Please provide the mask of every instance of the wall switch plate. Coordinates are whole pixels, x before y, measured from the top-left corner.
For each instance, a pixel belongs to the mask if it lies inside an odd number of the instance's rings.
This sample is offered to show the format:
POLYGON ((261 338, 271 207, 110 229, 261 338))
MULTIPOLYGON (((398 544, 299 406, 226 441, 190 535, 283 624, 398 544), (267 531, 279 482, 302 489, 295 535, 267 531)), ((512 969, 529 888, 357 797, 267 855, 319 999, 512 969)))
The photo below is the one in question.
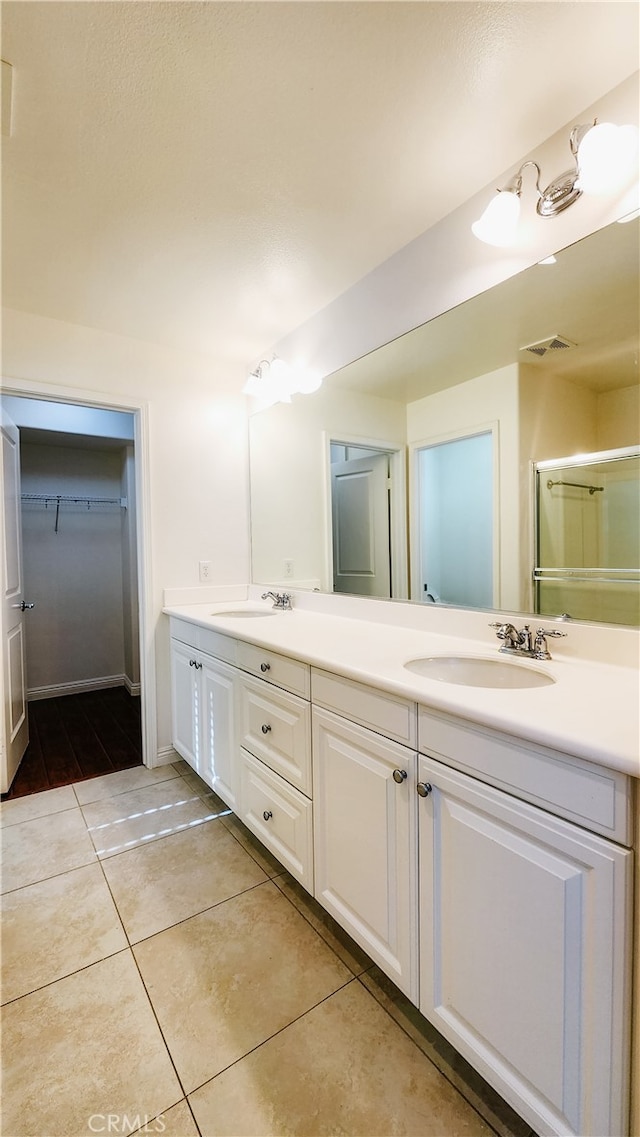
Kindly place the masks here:
POLYGON ((292 578, 294 574, 294 563, 293 559, 284 559, 284 578, 292 578))
POLYGON ((199 563, 199 578, 200 582, 209 582, 211 578, 211 561, 200 560, 199 563))

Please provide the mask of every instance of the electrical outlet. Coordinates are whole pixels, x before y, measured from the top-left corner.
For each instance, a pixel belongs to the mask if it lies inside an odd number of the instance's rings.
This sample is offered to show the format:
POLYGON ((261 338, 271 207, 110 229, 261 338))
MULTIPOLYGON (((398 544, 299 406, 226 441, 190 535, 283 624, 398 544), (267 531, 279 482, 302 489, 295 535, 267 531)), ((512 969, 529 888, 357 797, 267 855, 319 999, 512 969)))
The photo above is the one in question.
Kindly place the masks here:
POLYGON ((211 578, 211 561, 200 560, 199 563, 199 578, 200 582, 209 582, 211 578))
POLYGON ((284 559, 284 578, 292 578, 294 574, 294 563, 293 559, 284 559))

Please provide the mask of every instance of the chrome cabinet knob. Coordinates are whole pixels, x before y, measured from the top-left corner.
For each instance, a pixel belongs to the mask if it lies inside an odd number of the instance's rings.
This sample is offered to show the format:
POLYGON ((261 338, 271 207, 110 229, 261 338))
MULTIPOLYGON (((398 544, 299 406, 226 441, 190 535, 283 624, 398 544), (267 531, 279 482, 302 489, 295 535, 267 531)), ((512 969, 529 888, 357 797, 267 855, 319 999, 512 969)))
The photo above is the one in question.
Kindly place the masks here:
POLYGON ((265 735, 269 733, 272 729, 271 725, 267 724, 262 724, 261 729, 262 733, 265 735))
POLYGON ((416 788, 418 795, 424 798, 428 797, 432 791, 432 787, 430 783, 419 782, 416 788))
POLYGON ((273 816, 272 811, 268 810, 270 811, 265 810, 264 812, 263 810, 263 817, 265 821, 269 821, 272 817, 273 816))
POLYGON ((20 605, 20 607, 21 611, 30 610, 34 608, 35 604, 33 603, 28 603, 23 600, 20 605))
POLYGON ((407 772, 404 770, 394 769, 392 777, 397 784, 402 784, 407 778, 407 772))
POLYGON ((264 673, 268 672, 270 669, 270 665, 269 663, 263 662, 260 666, 261 671, 264 673))
POLYGON ((189 662, 189 666, 191 667, 195 667, 197 666, 196 661, 195 659, 191 659, 189 662))

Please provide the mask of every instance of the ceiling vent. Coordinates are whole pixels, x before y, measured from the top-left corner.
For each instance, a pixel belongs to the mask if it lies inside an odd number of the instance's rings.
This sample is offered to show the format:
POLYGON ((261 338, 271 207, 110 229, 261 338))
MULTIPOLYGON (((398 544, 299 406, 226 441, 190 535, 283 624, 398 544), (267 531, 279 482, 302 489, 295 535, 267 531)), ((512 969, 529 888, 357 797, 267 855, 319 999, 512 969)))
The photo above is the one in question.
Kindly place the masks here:
POLYGON ((575 348, 577 345, 565 337, 557 335, 553 335, 545 339, 520 348, 520 352, 526 352, 540 358, 550 353, 568 349, 575 348))

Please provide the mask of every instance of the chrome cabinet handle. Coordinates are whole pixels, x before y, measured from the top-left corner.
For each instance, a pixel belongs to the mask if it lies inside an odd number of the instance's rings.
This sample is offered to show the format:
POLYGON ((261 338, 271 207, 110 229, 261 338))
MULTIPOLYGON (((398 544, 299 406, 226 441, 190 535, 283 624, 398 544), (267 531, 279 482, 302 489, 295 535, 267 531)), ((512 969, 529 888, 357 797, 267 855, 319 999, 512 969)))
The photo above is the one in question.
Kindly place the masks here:
POLYGON ((273 816, 272 811, 268 810, 270 811, 265 810, 264 812, 263 810, 263 817, 265 821, 269 821, 272 817, 273 816))
POLYGON ((430 783, 419 782, 416 788, 418 795, 425 798, 432 792, 432 787, 430 783))
POLYGON ((270 669, 270 664, 268 663, 263 662, 260 666, 261 671, 264 673, 268 672, 270 669))
POLYGON ((272 729, 271 725, 267 724, 262 724, 261 729, 262 733, 266 735, 267 734, 272 730, 272 729))
POLYGON ((404 770, 394 769, 392 777, 397 784, 402 784, 407 778, 407 772, 404 770))

